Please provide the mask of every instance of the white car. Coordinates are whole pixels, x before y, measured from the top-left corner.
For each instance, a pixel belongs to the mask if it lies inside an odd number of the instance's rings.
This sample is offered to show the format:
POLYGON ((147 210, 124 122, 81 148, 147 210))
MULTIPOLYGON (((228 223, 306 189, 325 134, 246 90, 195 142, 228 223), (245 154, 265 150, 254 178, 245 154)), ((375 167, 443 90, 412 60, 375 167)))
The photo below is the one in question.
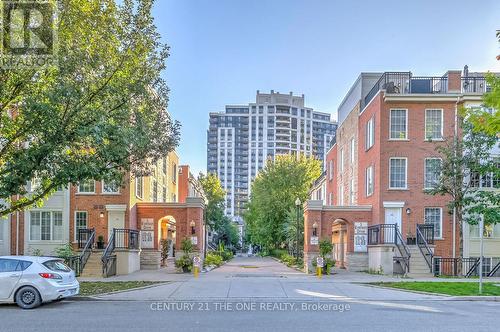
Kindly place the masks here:
POLYGON ((52 257, 20 256, 0 256, 0 302, 14 302, 23 309, 32 309, 44 302, 48 302, 79 294, 79 283, 75 276, 74 271, 69 268, 61 259, 52 257))

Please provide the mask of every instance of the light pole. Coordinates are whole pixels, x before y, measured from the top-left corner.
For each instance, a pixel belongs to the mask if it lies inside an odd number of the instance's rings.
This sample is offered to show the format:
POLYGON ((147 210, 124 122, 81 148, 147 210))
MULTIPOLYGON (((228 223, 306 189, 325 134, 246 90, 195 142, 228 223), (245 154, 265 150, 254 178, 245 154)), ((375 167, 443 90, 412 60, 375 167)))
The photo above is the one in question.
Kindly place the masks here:
POLYGON ((296 217, 297 221, 296 230, 296 258, 298 261, 299 255, 299 220, 300 208, 301 202, 299 198, 296 198, 295 202, 296 208, 296 217))

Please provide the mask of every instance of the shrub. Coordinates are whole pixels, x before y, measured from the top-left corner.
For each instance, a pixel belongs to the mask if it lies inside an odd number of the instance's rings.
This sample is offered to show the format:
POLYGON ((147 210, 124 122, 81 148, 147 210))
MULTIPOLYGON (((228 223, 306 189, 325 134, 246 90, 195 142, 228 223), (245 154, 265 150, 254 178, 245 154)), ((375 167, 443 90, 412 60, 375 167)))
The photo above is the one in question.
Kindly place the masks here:
POLYGON ((231 251, 226 249, 227 250, 225 250, 221 252, 220 251, 220 255, 222 259, 222 260, 227 261, 231 260, 233 257, 234 256, 232 252, 231 251))
POLYGON ((76 254, 73 250, 71 243, 68 243, 66 244, 56 248, 55 251, 57 257, 65 259, 65 260, 76 255, 76 254))
POLYGON ((223 261, 223 258, 217 254, 215 253, 207 253, 204 263, 205 266, 208 266, 213 265, 218 267, 218 266, 222 265, 223 261))
POLYGON ((273 249, 270 251, 270 255, 273 257, 277 258, 281 260, 284 255, 288 255, 287 251, 284 249, 273 249))
POLYGON ((324 239, 319 242, 319 246, 320 256, 324 257, 323 258, 327 257, 331 253, 333 249, 333 245, 330 240, 326 239, 324 239))
POLYGON ((181 242, 181 252, 182 250, 184 254, 188 255, 192 253, 194 248, 194 247, 190 239, 186 238, 184 238, 181 242))
POLYGON ((182 257, 175 261, 175 265, 180 271, 185 272, 191 272, 192 270, 193 265, 192 260, 189 255, 185 254, 182 257))
POLYGON ((286 265, 290 267, 296 265, 297 261, 296 258, 286 253, 284 253, 281 257, 281 261, 286 264, 286 265))

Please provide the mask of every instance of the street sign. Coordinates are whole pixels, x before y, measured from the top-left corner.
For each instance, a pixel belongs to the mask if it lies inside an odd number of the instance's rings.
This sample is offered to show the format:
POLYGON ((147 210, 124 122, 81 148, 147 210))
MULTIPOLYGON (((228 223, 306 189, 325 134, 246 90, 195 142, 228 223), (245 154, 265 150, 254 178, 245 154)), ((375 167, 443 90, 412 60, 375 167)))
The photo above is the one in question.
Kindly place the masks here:
POLYGON ((200 267, 201 265, 201 258, 199 256, 195 256, 194 258, 193 256, 193 265, 197 267, 200 267))
POLYGON ((324 267, 324 261, 323 257, 320 256, 316 258, 317 266, 318 267, 322 267, 320 268, 324 267))

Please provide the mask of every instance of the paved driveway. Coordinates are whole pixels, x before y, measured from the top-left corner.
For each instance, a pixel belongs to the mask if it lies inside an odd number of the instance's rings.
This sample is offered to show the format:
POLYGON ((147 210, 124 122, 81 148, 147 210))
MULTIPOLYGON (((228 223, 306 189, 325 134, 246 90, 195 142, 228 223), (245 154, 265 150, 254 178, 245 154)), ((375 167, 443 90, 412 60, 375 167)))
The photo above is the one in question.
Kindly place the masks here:
MULTIPOLYGON (((102 296, 98 299, 115 300, 153 300, 151 301, 218 299, 273 299, 318 300, 363 301, 396 300, 427 300, 444 299, 444 297, 377 288, 351 282, 347 280, 341 281, 333 277, 319 279, 312 275, 307 275, 301 272, 290 268, 271 258, 249 257, 238 257, 223 266, 208 273, 201 274, 199 278, 190 278, 185 280, 172 282, 168 284, 145 289, 102 296)), ((372 278, 368 274, 366 278, 372 278)))

